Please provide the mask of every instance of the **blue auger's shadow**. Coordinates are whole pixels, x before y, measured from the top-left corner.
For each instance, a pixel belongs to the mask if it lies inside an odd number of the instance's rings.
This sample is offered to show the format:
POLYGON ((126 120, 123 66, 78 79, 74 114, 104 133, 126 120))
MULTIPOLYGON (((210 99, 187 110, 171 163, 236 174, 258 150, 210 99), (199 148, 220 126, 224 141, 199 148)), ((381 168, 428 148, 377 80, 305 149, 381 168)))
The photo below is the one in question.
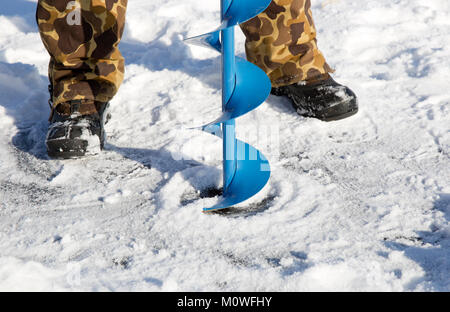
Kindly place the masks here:
MULTIPOLYGON (((211 50, 212 58, 204 59, 196 59, 192 56, 189 46, 183 41, 182 34, 174 34, 170 39, 171 43, 167 44, 158 38, 148 43, 144 43, 127 38, 122 41, 119 46, 120 50, 125 58, 127 65, 135 64, 143 66, 152 71, 161 71, 166 70, 182 72, 190 76, 198 79, 206 85, 214 89, 221 89, 221 58, 219 54, 211 50)), ((169 84, 168 88, 172 87, 169 84)))
MULTIPOLYGON (((161 180, 153 191, 153 192, 158 193, 175 174, 180 173, 186 181, 189 181, 193 188, 201 192, 195 195, 192 201, 207 197, 214 197, 221 194, 210 192, 211 188, 208 188, 203 181, 192 179, 192 173, 187 172, 186 169, 197 167, 204 167, 205 165, 194 160, 178 160, 174 159, 172 153, 163 148, 156 150, 137 148, 120 147, 110 143, 105 143, 105 150, 114 152, 127 159, 137 162, 150 169, 151 168, 155 169, 161 173, 165 173, 165 177, 161 180)), ((207 170, 217 175, 220 175, 219 169, 212 167, 207 170)), ((182 197, 179 204, 185 205, 191 202, 185 201, 182 197)))
MULTIPOLYGON (((431 286, 433 291, 450 291, 450 237, 448 233, 445 229, 441 229, 434 225, 430 232, 421 231, 417 232, 417 235, 413 237, 401 237, 402 240, 406 239, 415 244, 412 246, 394 241, 385 240, 385 245, 391 249, 401 251, 409 258, 421 266, 425 273, 424 279, 414 281, 408 286, 410 290, 414 290, 417 284, 425 281, 431 286)), ((439 198, 434 204, 434 210, 443 212, 446 222, 450 222, 450 194, 440 194, 439 198)), ((400 278, 403 273, 398 270, 395 274, 400 278)))
MULTIPOLYGON (((196 59, 192 54, 188 44, 183 41, 185 34, 174 34, 170 39, 171 43, 167 44, 161 40, 161 37, 156 39, 149 43, 144 43, 125 38, 120 44, 120 49, 125 58, 127 65, 136 64, 147 68, 152 71, 161 71, 165 70, 180 71, 200 81, 205 85, 213 89, 221 90, 221 56, 217 51, 210 50, 212 57, 207 59, 196 59)), ((295 114, 295 110, 288 99, 270 95, 266 101, 274 109, 282 113, 295 114)), ((239 54, 238 56, 245 59, 245 54, 239 54)), ((216 105, 220 108, 220 102, 216 105)))
POLYGON ((162 173, 168 173, 171 178, 176 173, 192 167, 203 166, 204 165, 194 160, 175 160, 173 157, 171 152, 163 148, 156 150, 140 148, 136 148, 120 147, 106 141, 105 148, 106 151, 111 151, 123 156, 125 158, 139 163, 148 168, 153 168, 162 173))

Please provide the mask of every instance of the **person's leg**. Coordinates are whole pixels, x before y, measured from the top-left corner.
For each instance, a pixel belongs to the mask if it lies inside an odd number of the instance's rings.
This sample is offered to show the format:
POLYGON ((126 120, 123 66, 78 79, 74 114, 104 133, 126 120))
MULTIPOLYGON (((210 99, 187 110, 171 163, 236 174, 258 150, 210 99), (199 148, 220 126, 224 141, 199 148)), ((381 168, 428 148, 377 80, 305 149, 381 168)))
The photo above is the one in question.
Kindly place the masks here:
POLYGON ((272 93, 289 97, 300 115, 317 118, 328 121, 341 119, 355 114, 358 110, 357 99, 353 92, 349 89, 336 83, 329 74, 333 72, 317 46, 316 31, 311 11, 311 0, 273 0, 267 9, 259 15, 241 25, 242 30, 246 36, 246 52, 248 60, 263 69, 271 79, 273 88, 272 93))
POLYGON ((316 31, 311 12, 311 0, 274 0, 264 12, 240 26, 247 38, 246 45, 247 58, 266 72, 271 79, 273 87, 283 86, 319 77, 333 71, 326 62, 324 57, 317 47, 316 31))
POLYGON ((92 100, 102 102, 109 102, 116 93, 123 79, 124 71, 124 60, 118 49, 118 45, 124 29, 127 0, 39 0, 36 15, 40 33, 44 44, 50 55, 49 74, 50 83, 53 87, 52 97, 53 107, 72 100, 92 100))
POLYGON ((108 103, 116 93, 123 80, 124 72, 124 59, 119 51, 118 46, 124 29, 127 0, 38 0, 36 17, 41 37, 44 44, 50 55, 49 72, 52 112, 50 118, 50 124, 46 139, 47 150, 50 157, 63 158, 70 158, 83 156, 89 153, 97 153, 103 147, 105 136, 103 125, 105 109, 108 103))

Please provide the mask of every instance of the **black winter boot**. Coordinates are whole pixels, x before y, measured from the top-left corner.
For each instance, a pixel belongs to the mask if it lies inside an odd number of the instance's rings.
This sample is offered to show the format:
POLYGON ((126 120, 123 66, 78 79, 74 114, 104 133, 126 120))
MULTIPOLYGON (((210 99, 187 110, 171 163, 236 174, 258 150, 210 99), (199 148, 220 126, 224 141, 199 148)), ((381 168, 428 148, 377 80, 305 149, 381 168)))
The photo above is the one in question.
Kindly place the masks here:
POLYGON ((358 111, 358 101, 354 92, 347 87, 339 84, 327 74, 324 79, 313 82, 308 82, 303 84, 299 83, 272 89, 272 94, 278 96, 287 96, 291 101, 293 106, 300 116, 316 118, 325 121, 333 121, 343 119, 355 115, 358 111))
POLYGON ((48 155, 53 158, 68 159, 98 154, 103 148, 105 140, 104 124, 109 120, 109 115, 105 112, 109 103, 96 102, 85 100, 74 100, 60 104, 53 110, 46 138, 46 143, 48 155))

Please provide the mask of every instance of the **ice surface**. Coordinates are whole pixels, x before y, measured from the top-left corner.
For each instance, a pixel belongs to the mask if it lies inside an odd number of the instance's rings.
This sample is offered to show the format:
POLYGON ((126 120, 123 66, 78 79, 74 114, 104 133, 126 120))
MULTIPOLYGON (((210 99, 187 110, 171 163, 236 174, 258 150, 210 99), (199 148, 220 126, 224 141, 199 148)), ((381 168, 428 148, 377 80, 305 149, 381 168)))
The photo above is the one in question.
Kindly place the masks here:
MULTIPOLYGON (((450 290, 450 139, 449 70, 450 66, 449 5, 447 0, 359 1, 357 5, 349 1, 312 1, 320 47, 336 71, 335 80, 351 87, 360 98, 361 109, 357 116, 336 123, 326 123, 297 116, 286 100, 271 96, 265 104, 238 121, 238 136, 262 150, 272 164, 273 174, 269 184, 258 196, 226 215, 204 215, 200 210, 217 202, 221 180, 221 141, 215 137, 187 129, 214 119, 220 114, 220 57, 208 50, 184 45, 181 39, 215 29, 219 19, 219 1, 139 0, 129 1, 128 22, 121 48, 127 60, 126 75, 123 86, 111 106, 112 120, 107 124, 108 143, 103 154, 80 160, 48 160, 44 144, 48 116, 46 71, 48 59, 34 24, 34 1, 17 0, 0 7, 0 214, 0 290, 79 290, 230 291, 374 290, 391 291, 450 290), (266 142, 267 133, 274 135, 266 142)), ((244 56, 244 38, 237 29, 238 54, 244 56)))

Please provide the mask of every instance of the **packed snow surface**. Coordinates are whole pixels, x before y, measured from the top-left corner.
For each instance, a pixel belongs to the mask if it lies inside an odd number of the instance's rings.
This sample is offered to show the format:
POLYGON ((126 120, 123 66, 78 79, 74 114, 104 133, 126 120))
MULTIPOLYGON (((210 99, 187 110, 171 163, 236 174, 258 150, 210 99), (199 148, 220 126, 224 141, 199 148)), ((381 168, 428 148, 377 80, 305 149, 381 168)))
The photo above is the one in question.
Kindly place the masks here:
MULTIPOLYGON (((184 45, 183 38, 215 29, 219 19, 219 1, 180 0, 129 0, 127 27, 121 47, 127 61, 125 82, 111 105, 112 120, 107 125, 108 143, 103 154, 78 160, 59 161, 47 159, 44 143, 49 112, 46 75, 48 55, 41 43, 34 18, 36 1, 2 1, 0 16, 0 290, 181 291, 450 291, 450 30, 450 4, 448 0, 423 0, 312 1, 320 48, 336 71, 335 80, 351 87, 359 97, 361 109, 357 116, 338 122, 326 123, 297 116, 287 100, 271 96, 261 107, 238 120, 238 135, 263 151, 272 165, 272 177, 266 188, 256 197, 223 215, 201 213, 202 208, 215 204, 221 183, 221 140, 191 128, 213 120, 220 114, 220 56, 209 50, 184 45)), ((236 29, 238 55, 244 56, 244 36, 236 29)))

